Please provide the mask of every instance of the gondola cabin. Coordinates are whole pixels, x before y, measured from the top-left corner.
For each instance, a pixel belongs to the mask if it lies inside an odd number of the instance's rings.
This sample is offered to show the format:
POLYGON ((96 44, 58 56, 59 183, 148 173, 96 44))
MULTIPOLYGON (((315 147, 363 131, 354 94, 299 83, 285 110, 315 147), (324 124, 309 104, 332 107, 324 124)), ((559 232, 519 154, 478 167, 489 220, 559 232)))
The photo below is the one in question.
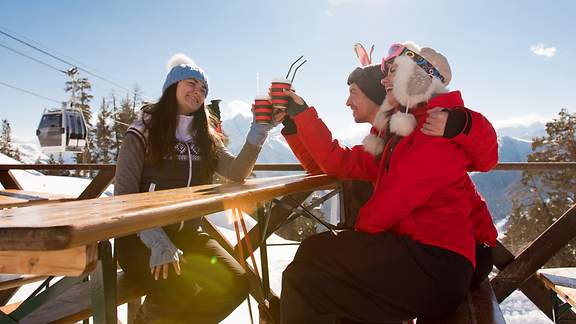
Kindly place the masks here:
POLYGON ((73 152, 82 152, 86 145, 87 129, 86 124, 82 112, 78 109, 63 108, 59 109, 45 109, 38 127, 36 134, 40 143, 41 148, 44 153, 73 152))

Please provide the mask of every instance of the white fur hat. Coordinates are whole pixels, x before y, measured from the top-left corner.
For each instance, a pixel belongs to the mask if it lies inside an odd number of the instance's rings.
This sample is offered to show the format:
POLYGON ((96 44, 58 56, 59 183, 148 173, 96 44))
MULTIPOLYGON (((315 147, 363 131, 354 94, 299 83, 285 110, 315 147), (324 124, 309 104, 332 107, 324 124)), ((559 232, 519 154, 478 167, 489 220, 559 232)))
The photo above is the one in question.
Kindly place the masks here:
MULTIPOLYGON (((446 92, 446 87, 451 79, 451 71, 447 59, 441 54, 430 48, 421 48, 411 42, 406 42, 396 48, 405 48, 405 50, 392 57, 397 66, 394 78, 392 82, 392 93, 399 103, 406 108, 406 112, 396 112, 392 114, 393 107, 389 102, 387 97, 382 104, 374 120, 374 125, 381 133, 389 124, 390 132, 402 136, 407 136, 411 134, 417 125, 417 121, 413 115, 408 113, 408 109, 422 102, 426 102, 435 94, 446 92)), ((380 154, 384 147, 383 139, 375 135, 368 135, 363 141, 365 150, 375 155, 380 154)))
POLYGON ((394 58, 394 62, 397 66, 396 73, 393 82, 393 94, 400 104, 408 108, 419 103, 428 101, 434 94, 446 92, 446 87, 449 83, 451 79, 451 71, 447 59, 441 54, 430 48, 421 48, 411 42, 405 42, 402 45, 409 50, 394 58))

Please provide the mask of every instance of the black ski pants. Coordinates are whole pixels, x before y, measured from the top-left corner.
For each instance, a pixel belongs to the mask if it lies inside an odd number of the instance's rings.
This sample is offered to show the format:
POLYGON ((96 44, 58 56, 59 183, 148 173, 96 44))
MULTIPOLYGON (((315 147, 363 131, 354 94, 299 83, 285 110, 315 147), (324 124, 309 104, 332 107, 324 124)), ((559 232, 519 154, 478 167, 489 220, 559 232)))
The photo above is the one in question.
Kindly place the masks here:
POLYGON ((410 239, 386 232, 374 235, 362 232, 344 231, 335 236, 328 232, 309 237, 302 242, 293 261, 283 272, 281 300, 281 313, 282 323, 287 324, 350 322, 359 323, 395 323, 421 316, 438 316, 454 311, 463 299, 468 291, 474 268, 469 260, 459 254, 437 247, 421 244, 410 239))

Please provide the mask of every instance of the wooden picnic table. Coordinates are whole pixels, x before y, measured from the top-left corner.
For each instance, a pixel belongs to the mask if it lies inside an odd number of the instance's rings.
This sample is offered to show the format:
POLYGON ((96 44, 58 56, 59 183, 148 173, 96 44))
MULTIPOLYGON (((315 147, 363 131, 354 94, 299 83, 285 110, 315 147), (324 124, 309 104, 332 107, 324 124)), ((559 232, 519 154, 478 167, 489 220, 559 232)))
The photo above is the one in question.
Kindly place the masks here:
POLYGON ((177 223, 232 208, 248 208, 261 201, 266 201, 279 196, 300 191, 333 186, 336 179, 325 175, 312 176, 306 175, 289 176, 257 179, 250 179, 243 183, 215 184, 159 191, 151 193, 141 193, 112 197, 60 203, 51 203, 14 209, 0 210, 0 251, 18 250, 22 251, 27 250, 36 251, 69 249, 116 237, 120 237, 139 232, 146 229, 177 223))
MULTIPOLYGON (((78 278, 91 272, 92 302, 98 322, 115 322, 116 299, 116 264, 112 255, 109 239, 128 235, 148 229, 189 220, 232 208, 247 210, 254 208, 256 204, 278 197, 301 192, 328 189, 334 189, 337 185, 335 178, 324 175, 311 176, 299 175, 247 180, 243 183, 215 184, 95 199, 79 200, 0 210, 0 272, 19 274, 64 275, 71 280, 61 284, 54 296, 62 295, 67 289, 79 283, 78 278)), ((249 268, 249 279, 252 287, 261 285, 256 272, 249 268)), ((40 306, 25 302, 21 314, 29 314, 40 306)), ((265 290, 257 293, 259 301, 266 295, 265 290)))

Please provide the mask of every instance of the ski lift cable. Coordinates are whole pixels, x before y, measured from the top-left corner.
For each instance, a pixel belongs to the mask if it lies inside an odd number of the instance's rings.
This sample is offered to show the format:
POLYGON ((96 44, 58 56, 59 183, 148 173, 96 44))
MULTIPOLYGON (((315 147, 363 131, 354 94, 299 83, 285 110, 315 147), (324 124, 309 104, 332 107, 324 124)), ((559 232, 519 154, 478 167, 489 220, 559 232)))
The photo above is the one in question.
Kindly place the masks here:
MULTIPOLYGON (((0 26, 0 30, 3 30, 10 33, 10 34, 15 35, 22 39, 24 39, 31 43, 35 44, 39 47, 43 48, 59 55, 59 56, 76 63, 74 66, 82 65, 110 79, 114 79, 114 77, 90 65, 68 56, 43 44, 36 41, 30 38, 18 33, 3 26, 0 26)), ((145 93, 142 91, 143 95, 145 93)), ((113 81, 117 82, 116 80, 113 81)))
POLYGON ((66 71, 60 69, 54 66, 40 60, 28 55, 21 52, 10 47, 0 43, 0 47, 2 47, 8 50, 17 54, 25 57, 38 63, 46 66, 59 72, 66 74, 66 71))
POLYGON ((128 92, 134 94, 133 91, 117 83, 108 79, 98 75, 88 70, 78 66, 57 56, 56 56, 29 43, 1 30, 0 29, 0 34, 4 35, 31 48, 59 61, 72 67, 76 67, 80 70, 101 80, 107 82, 128 92))
POLYGON ((33 96, 37 97, 54 102, 60 104, 61 104, 62 101, 60 101, 47 97, 38 94, 31 91, 27 90, 17 87, 11 85, 0 81, 0 85, 19 91, 26 93, 33 96))
MULTIPOLYGON (((55 99, 54 99, 35 93, 31 91, 27 90, 17 87, 11 85, 0 81, 0 85, 28 94, 37 97, 50 101, 55 103, 60 104, 63 102, 55 99)), ((130 125, 117 120, 111 117, 107 117, 117 123, 129 127, 130 125)), ((88 110, 82 109, 78 109, 83 111, 84 112, 88 112, 88 110)))

